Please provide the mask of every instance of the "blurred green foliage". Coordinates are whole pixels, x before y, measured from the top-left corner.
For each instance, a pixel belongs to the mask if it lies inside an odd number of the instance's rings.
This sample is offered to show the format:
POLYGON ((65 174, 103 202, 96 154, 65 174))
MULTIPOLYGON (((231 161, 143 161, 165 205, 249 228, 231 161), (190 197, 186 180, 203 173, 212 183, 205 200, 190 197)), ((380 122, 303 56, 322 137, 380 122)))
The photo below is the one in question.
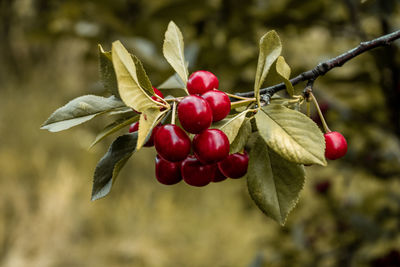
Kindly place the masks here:
MULTIPOLYGON (((97 42, 109 49, 112 41, 119 39, 141 59, 153 83, 158 85, 173 73, 161 54, 163 35, 169 21, 174 20, 183 32, 191 71, 202 69, 210 70, 219 77, 221 89, 233 92, 250 91, 253 87, 259 38, 270 29, 276 29, 283 41, 283 53, 294 75, 311 68, 321 61, 335 56, 366 40, 400 28, 400 2, 395 0, 373 0, 311 1, 289 0, 278 1, 194 0, 110 1, 2 0, 0 7, 0 266, 377 266, 399 266, 400 248, 400 68, 399 42, 357 57, 342 68, 333 70, 316 81, 315 94, 324 108, 331 129, 343 132, 349 143, 349 151, 344 159, 330 163, 327 168, 307 167, 308 178, 298 204, 290 215, 286 226, 282 228, 259 212, 248 196, 245 180, 232 180, 198 189, 181 184, 171 187, 160 186, 154 179, 154 150, 144 150, 133 157, 122 172, 110 196, 97 202, 90 202, 91 176, 97 160, 102 156, 112 139, 108 138, 95 149, 87 150, 96 133, 112 120, 106 117, 64 133, 53 134, 39 130, 39 126, 51 112, 74 97, 89 93, 101 94, 103 90, 98 82, 97 42)), ((303 88, 299 84, 295 89, 299 93, 303 88)))

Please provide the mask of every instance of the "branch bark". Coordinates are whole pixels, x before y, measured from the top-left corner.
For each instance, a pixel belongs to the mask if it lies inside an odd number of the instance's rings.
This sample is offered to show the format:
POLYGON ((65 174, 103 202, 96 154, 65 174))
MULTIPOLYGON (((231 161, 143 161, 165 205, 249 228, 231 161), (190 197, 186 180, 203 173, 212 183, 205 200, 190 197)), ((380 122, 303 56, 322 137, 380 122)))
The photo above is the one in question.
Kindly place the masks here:
MULTIPOLYGON (((397 31, 366 42, 362 42, 356 47, 334 58, 328 60, 319 64, 311 70, 304 72, 293 78, 289 81, 294 85, 304 81, 314 80, 321 76, 325 74, 333 68, 340 67, 346 63, 346 62, 363 53, 378 47, 390 45, 392 42, 400 38, 400 30, 397 31)), ((286 88, 284 82, 276 85, 261 89, 259 94, 267 94, 271 96, 277 92, 286 88)), ((254 92, 250 91, 252 92, 238 93, 235 95, 246 97, 250 97, 254 96, 254 92)))

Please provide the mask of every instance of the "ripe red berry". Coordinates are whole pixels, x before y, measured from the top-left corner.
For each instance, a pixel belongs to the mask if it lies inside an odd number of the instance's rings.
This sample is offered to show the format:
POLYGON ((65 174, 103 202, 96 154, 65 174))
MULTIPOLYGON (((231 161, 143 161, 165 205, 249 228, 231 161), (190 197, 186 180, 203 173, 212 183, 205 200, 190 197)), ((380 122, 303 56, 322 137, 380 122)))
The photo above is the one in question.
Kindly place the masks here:
POLYGON ((230 147, 228 138, 223 131, 216 129, 208 129, 197 135, 193 138, 193 150, 195 155, 201 162, 210 164, 215 163, 222 160, 228 156, 230 147))
POLYGON ((211 108, 213 117, 213 121, 215 122, 219 121, 223 119, 229 114, 231 107, 231 103, 229 98, 227 94, 221 91, 217 90, 210 90, 205 93, 201 96, 207 101, 211 108))
POLYGON ((228 178, 219 170, 218 166, 216 166, 214 176, 212 180, 212 182, 217 183, 215 182, 220 182, 225 180, 228 178))
POLYGON ((191 142, 187 134, 179 127, 175 125, 171 124, 167 124, 162 126, 158 129, 154 139, 155 148, 159 155, 166 160, 172 162, 176 162, 184 160, 188 155, 190 151, 191 142))
POLYGON ((329 190, 331 186, 331 182, 328 180, 324 180, 319 182, 314 185, 314 188, 316 192, 322 195, 326 194, 329 190))
MULTIPOLYGON (((160 127, 160 125, 158 125, 154 127, 148 140, 144 145, 146 147, 150 147, 154 145, 154 137, 157 131, 160 127)), ((129 133, 131 133, 137 131, 138 131, 139 126, 139 122, 134 122, 136 123, 131 124, 129 129, 129 133)))
POLYGON ((198 96, 192 95, 191 96, 187 96, 183 98, 180 102, 178 106, 178 114, 179 120, 183 128, 187 131, 191 133, 199 133, 210 127, 212 120, 212 111, 209 105, 206 100, 198 96))
POLYGON ((210 90, 214 89, 218 89, 219 85, 219 82, 216 76, 212 73, 208 71, 201 70, 195 72, 191 74, 187 83, 187 88, 190 94, 200 94, 200 95, 210 90))
POLYGON ((199 187, 204 186, 208 184, 213 180, 215 174, 216 164, 204 164, 199 161, 196 157, 192 156, 188 156, 182 163, 181 170, 182 177, 185 182, 190 185, 199 187))
MULTIPOLYGON (((164 98, 163 94, 156 88, 153 86, 154 93, 159 96, 159 97, 164 98)), ((152 96, 151 98, 156 101, 160 102, 160 101, 156 96, 152 96)))
POLYGON ((222 174, 223 174, 228 177, 233 178, 238 178, 243 177, 246 173, 247 171, 249 158, 247 153, 246 152, 242 154, 240 153, 235 153, 230 155, 223 160, 218 163, 218 167, 222 174))
POLYGON ((172 185, 177 183, 181 181, 182 180, 181 171, 181 162, 170 162, 165 160, 161 157, 158 154, 155 159, 155 167, 156 179, 161 183, 165 185, 172 185))
POLYGON ((139 122, 136 122, 131 124, 129 129, 129 133, 132 133, 138 131, 139 122))
POLYGON ((334 160, 342 157, 346 154, 347 150, 347 143, 343 135, 338 132, 329 132, 325 134, 324 134, 326 146, 325 153, 325 157, 331 160, 334 160))

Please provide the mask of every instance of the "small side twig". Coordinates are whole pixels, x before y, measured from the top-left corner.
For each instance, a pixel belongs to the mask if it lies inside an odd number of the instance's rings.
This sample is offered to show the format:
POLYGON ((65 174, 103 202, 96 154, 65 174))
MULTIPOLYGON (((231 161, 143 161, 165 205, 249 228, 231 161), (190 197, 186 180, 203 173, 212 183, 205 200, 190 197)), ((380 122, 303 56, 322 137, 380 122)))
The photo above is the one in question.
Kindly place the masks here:
MULTIPOLYGON (((334 58, 328 60, 319 64, 311 70, 304 72, 293 78, 289 81, 294 85, 295 85, 303 81, 314 80, 320 76, 324 75, 329 71, 334 68, 343 66, 346 62, 363 53, 378 47, 390 45, 394 41, 400 38, 400 30, 397 31, 366 42, 362 42, 356 47, 334 58)), ((259 94, 268 94, 271 96, 281 90, 286 88, 284 82, 276 85, 261 89, 259 94)), ((236 96, 249 97, 254 96, 254 91, 242 93, 237 93, 236 96)))

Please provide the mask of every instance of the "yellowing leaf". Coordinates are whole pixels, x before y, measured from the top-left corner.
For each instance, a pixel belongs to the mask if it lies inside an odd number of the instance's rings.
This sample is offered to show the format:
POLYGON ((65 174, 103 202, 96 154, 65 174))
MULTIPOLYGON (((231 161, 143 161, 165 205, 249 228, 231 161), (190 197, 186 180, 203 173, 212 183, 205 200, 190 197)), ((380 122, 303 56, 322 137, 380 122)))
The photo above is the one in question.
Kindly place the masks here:
POLYGON ((232 117, 229 117, 222 120, 213 124, 211 127, 212 128, 220 129, 222 131, 226 134, 228 138, 230 143, 232 143, 237 135, 241 126, 243 122, 246 117, 247 110, 246 110, 232 117))
POLYGON ((121 43, 120 41, 115 41, 112 45, 112 60, 118 83, 118 88, 120 96, 124 103, 128 106, 134 109, 139 112, 143 112, 144 110, 158 106, 156 101, 152 100, 151 98, 140 85, 137 75, 136 71, 136 67, 134 62, 131 56, 121 43))
POLYGON ((285 83, 287 91, 290 96, 293 96, 294 92, 294 90, 293 86, 289 80, 290 78, 291 70, 289 66, 286 62, 284 58, 285 57, 279 56, 276 62, 276 70, 277 74, 281 77, 282 81, 285 83))
POLYGON ((181 32, 175 23, 171 21, 168 26, 167 30, 165 33, 165 37, 163 47, 163 52, 164 56, 169 63, 180 77, 186 86, 188 78, 188 72, 184 56, 184 46, 183 37, 181 32))
POLYGON ((300 112, 289 109, 279 105, 270 104, 262 108, 255 116, 258 131, 269 147, 282 157, 292 162, 303 164, 316 164, 325 166, 326 162, 324 153, 325 149, 325 142, 323 134, 315 123, 309 118, 300 112))
POLYGON ((256 73, 254 89, 254 94, 258 101, 260 97, 259 95, 260 89, 268 73, 270 68, 275 61, 281 53, 282 47, 280 39, 278 35, 275 31, 270 31, 264 35, 260 40, 259 47, 259 55, 257 68, 256 73))
POLYGON ((137 146, 137 150, 138 150, 144 145, 147 140, 147 138, 151 132, 152 130, 162 118, 163 114, 164 116, 168 110, 165 110, 161 112, 159 107, 155 107, 157 108, 150 108, 142 112, 140 116, 139 123, 138 135, 137 146))
POLYGON ((305 179, 305 173, 302 165, 288 161, 269 149, 263 138, 259 135, 250 152, 248 172, 247 176, 248 188, 250 195, 256 204, 265 214, 278 222, 279 224, 284 225, 289 212, 294 208, 299 198, 299 194, 303 187, 305 179))
POLYGON ((243 150, 252 131, 252 128, 251 123, 249 118, 245 118, 234 140, 230 145, 230 152, 231 154, 235 153, 240 152, 243 150))

